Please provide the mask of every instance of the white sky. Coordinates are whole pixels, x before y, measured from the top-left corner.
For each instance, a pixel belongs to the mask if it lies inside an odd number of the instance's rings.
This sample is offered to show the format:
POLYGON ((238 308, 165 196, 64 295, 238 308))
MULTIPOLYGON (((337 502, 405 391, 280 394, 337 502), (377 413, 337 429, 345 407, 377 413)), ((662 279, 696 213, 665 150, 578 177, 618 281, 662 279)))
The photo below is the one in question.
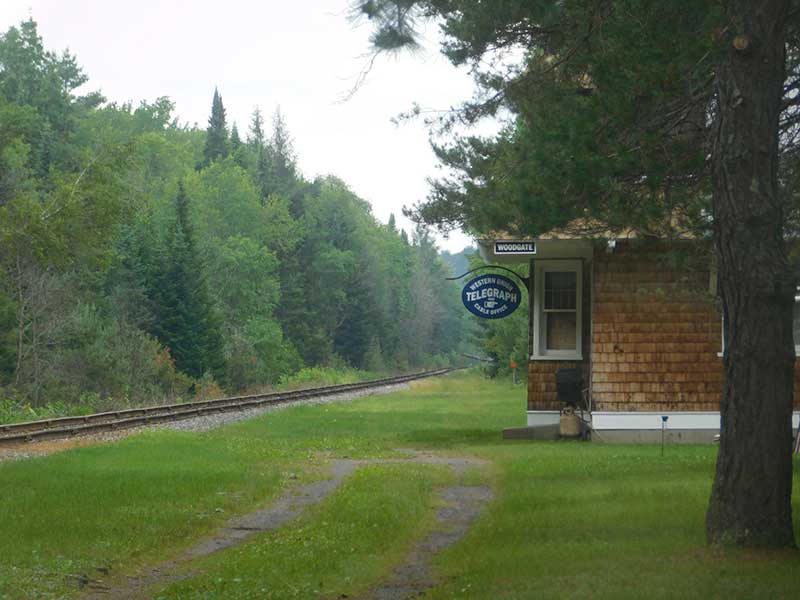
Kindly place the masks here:
MULTIPOLYGON (((151 100, 168 95, 175 103, 179 121, 206 126, 215 85, 219 87, 230 125, 235 120, 244 138, 254 106, 259 105, 269 124, 275 108, 279 105, 292 135, 301 170, 308 177, 330 173, 340 177, 373 206, 374 214, 384 223, 393 211, 401 227, 411 227, 401 214, 402 205, 411 205, 427 196, 426 176, 436 176, 436 160, 429 147, 427 131, 421 121, 395 126, 390 119, 418 103, 425 109, 444 110, 471 96, 473 82, 465 71, 456 69, 439 54, 436 42, 429 42, 423 54, 379 58, 365 85, 345 104, 339 100, 352 86, 365 63, 370 27, 366 24, 357 29, 346 19, 348 0, 263 0, 259 1, 159 0, 0 0, 0 32, 32 15, 49 50, 70 50, 89 77, 88 90, 98 89, 112 102, 151 100)), ((462 233, 452 233, 449 240, 440 240, 441 247, 457 252, 471 241, 462 233)), ((428 38, 436 37, 436 26, 429 26, 428 38)))

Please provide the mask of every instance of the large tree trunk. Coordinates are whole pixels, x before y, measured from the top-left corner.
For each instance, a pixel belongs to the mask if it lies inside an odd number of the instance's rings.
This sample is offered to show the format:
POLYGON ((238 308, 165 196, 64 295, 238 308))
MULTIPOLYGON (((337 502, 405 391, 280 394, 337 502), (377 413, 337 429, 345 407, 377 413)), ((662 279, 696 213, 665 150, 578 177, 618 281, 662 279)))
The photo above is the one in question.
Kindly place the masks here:
POLYGON ((794 546, 791 509, 791 417, 793 396, 794 352, 792 333, 793 280, 789 269, 783 236, 784 214, 778 191, 778 123, 784 75, 784 43, 788 2, 784 0, 732 0, 727 3, 726 41, 715 73, 719 103, 713 151, 713 203, 716 228, 720 287, 726 332, 724 392, 721 405, 722 429, 716 473, 706 520, 707 535, 710 542, 762 547, 794 546))

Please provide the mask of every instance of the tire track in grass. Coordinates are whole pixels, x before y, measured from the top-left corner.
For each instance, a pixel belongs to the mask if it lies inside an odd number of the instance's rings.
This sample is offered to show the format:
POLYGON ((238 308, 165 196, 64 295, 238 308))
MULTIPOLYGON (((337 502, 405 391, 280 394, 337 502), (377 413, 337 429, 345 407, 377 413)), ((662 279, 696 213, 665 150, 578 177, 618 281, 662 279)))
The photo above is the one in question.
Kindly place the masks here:
POLYGON ((478 461, 450 462, 450 466, 454 468, 460 477, 460 485, 445 487, 440 494, 444 504, 437 512, 438 528, 423 539, 413 548, 402 565, 396 569, 388 580, 377 586, 361 597, 362 600, 402 600, 424 596, 425 592, 436 585, 437 580, 431 568, 431 563, 434 556, 458 542, 467 532, 483 506, 493 498, 492 490, 487 486, 470 486, 464 485, 466 469, 478 461))
POLYGON ((391 600, 412 596, 436 584, 429 570, 430 559, 437 553, 461 539, 478 513, 482 505, 492 497, 491 490, 484 486, 464 486, 463 481, 467 468, 483 465, 484 461, 466 457, 445 457, 404 449, 409 458, 395 459, 331 459, 330 464, 330 478, 289 489, 269 507, 232 519, 210 537, 204 539, 177 557, 119 581, 106 584, 99 580, 87 581, 85 599, 116 598, 128 599, 151 598, 149 591, 199 575, 199 571, 187 570, 192 561, 244 543, 255 535, 277 529, 300 516, 307 507, 321 502, 339 488, 346 478, 361 466, 388 464, 423 464, 449 466, 461 477, 460 485, 443 488, 441 498, 445 505, 436 513, 440 528, 429 535, 413 549, 403 566, 396 570, 386 584, 376 588, 370 598, 391 600))

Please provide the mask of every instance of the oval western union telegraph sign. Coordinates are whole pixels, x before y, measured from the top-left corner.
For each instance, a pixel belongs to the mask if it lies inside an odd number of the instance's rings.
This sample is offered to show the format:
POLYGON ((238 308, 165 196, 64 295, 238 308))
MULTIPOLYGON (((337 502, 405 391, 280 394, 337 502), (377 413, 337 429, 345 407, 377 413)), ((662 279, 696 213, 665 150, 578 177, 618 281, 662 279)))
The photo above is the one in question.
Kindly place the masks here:
POLYGON ((462 291, 462 301, 467 310, 479 317, 491 319, 503 318, 514 312, 518 307, 521 301, 521 291, 514 281, 501 275, 487 274, 475 278, 467 282, 462 291))

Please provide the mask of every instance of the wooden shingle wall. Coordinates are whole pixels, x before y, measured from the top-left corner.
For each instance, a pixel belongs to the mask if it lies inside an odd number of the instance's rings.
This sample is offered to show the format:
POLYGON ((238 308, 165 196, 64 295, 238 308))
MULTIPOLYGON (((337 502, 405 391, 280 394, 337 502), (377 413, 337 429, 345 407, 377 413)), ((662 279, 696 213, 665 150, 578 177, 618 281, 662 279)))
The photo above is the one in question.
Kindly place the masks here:
MULTIPOLYGON (((711 294, 709 264, 705 254, 689 245, 670 249, 661 242, 618 242, 613 252, 606 252, 605 245, 598 246, 592 262, 585 271, 584 299, 592 304, 584 307, 584 341, 584 361, 531 361, 528 366, 528 410, 557 410, 562 407, 556 396, 555 373, 560 368, 583 368, 587 381, 590 373, 593 410, 602 411, 718 411, 723 387, 723 368, 721 356, 722 328, 719 301, 711 294), (591 286, 587 280, 591 271, 591 286)), ((795 371, 795 410, 800 410, 800 360, 795 371)))
POLYGON ((557 398, 555 373, 560 368, 581 368, 583 363, 576 361, 565 361, 543 360, 540 361, 530 361, 528 367, 528 410, 536 411, 549 410, 561 410, 562 404, 557 398))
POLYGON ((717 302, 709 291, 709 267, 706 261, 678 251, 670 255, 662 244, 618 243, 612 254, 600 248, 594 256, 594 291, 592 349, 592 396, 595 411, 719 411, 723 380, 722 360, 717 355, 721 348, 721 319, 717 302))

